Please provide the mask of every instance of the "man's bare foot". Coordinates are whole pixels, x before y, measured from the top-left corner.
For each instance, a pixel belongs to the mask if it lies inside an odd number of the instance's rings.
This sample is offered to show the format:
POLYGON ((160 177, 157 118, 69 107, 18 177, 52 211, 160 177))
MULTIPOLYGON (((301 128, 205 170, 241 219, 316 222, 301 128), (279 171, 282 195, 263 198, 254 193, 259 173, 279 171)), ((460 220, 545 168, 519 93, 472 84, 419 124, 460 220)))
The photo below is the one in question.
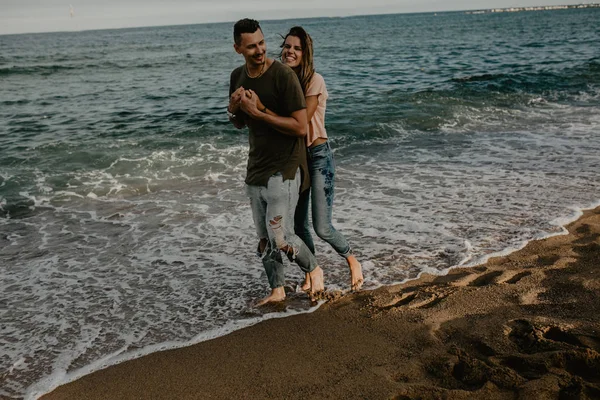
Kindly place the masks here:
POLYGON ((356 291, 360 290, 364 282, 364 278, 362 272, 362 266, 353 255, 352 255, 347 258, 347 262, 350 269, 351 275, 351 290, 356 291))
POLYGON ((260 306, 270 303, 279 302, 285 300, 286 297, 284 287, 278 287, 274 289, 273 288, 269 295, 259 300, 256 304, 257 307, 260 306))
POLYGON ((309 273, 310 279, 310 295, 314 295, 324 291, 324 284, 323 271, 318 265, 313 271, 309 273))
POLYGON ((301 285, 301 290, 305 292, 308 292, 311 288, 311 283, 310 274, 306 272, 305 277, 303 282, 301 285))

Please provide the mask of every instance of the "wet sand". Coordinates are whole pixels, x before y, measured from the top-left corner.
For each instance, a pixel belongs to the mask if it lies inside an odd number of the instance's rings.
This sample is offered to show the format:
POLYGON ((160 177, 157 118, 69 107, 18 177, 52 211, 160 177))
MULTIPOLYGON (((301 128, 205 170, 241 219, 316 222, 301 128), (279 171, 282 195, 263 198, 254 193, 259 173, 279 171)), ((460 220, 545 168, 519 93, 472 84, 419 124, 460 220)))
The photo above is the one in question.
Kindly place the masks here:
POLYGON ((408 283, 350 295, 329 302, 313 313, 265 321, 222 337, 185 348, 156 353, 102 370, 60 387, 42 399, 399 399, 600 399, 600 207, 589 211, 568 227, 570 234, 532 242, 523 249, 508 256, 496 258, 479 267, 454 269, 446 276, 424 276, 408 283))

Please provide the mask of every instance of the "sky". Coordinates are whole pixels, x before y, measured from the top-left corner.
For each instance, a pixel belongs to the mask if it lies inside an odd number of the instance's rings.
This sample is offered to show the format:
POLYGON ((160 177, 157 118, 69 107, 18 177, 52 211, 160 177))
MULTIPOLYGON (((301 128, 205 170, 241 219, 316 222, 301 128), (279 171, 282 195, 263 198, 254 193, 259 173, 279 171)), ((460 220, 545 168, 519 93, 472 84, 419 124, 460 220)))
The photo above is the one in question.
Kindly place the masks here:
POLYGON ((425 0, 418 1, 410 0, 305 0, 299 1, 279 0, 86 0, 0 0, 0 34, 105 29, 165 25, 193 24, 213 22, 232 22, 244 17, 250 17, 260 20, 361 15, 483 9, 526 6, 572 4, 595 2, 590 0, 573 1, 563 0, 425 0))

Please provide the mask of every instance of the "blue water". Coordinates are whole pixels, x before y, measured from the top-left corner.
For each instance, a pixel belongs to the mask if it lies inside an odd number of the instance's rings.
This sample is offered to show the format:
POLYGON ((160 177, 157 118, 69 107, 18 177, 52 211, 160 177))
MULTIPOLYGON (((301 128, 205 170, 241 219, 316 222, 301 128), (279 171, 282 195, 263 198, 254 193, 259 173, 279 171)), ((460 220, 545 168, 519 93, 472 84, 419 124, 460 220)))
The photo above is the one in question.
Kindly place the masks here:
MULTIPOLYGON (((230 71, 244 61, 232 50, 232 23, 224 24, 0 36, 0 398, 34 398, 65 381, 110 364, 156 350, 196 342, 266 318, 312 310, 308 300, 299 292, 291 295, 285 309, 255 310, 250 301, 267 293, 267 281, 260 262, 253 254, 256 242, 249 206, 243 193, 248 133, 232 128, 225 114, 230 71)), ((330 94, 326 123, 335 153, 338 173, 334 225, 347 236, 364 266, 367 288, 413 278, 423 271, 442 273, 453 266, 477 264, 490 255, 512 250, 530 240, 562 232, 562 225, 578 216, 581 209, 600 204, 600 9, 473 15, 446 13, 271 21, 262 24, 271 55, 276 57, 281 33, 300 22, 314 36, 316 69, 324 76, 330 94)), ((329 290, 347 289, 349 277, 344 262, 319 240, 316 247, 329 290)), ((302 274, 292 265, 287 272, 291 289, 302 274)))

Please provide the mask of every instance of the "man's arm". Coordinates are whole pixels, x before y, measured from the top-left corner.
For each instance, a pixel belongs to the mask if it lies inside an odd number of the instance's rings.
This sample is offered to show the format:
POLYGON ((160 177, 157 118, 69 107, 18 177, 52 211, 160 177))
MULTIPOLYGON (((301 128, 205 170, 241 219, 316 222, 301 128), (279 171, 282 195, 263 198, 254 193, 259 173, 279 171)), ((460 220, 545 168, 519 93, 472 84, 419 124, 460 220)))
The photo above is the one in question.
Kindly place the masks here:
POLYGON ((301 109, 291 113, 290 117, 284 117, 268 111, 265 106, 261 111, 257 106, 258 96, 251 90, 247 92, 252 96, 242 96, 240 108, 251 118, 262 121, 270 125, 278 131, 289 136, 305 137, 308 123, 306 109, 301 109))

